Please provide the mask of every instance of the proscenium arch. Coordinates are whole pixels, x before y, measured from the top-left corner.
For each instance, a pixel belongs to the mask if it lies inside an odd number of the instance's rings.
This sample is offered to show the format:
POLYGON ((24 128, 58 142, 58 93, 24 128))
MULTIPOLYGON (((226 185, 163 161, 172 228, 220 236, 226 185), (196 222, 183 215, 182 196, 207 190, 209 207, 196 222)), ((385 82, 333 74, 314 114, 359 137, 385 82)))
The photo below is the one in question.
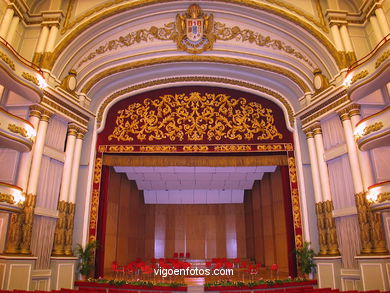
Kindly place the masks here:
POLYGON ((281 109, 283 111, 287 129, 294 133, 295 129, 295 113, 292 106, 288 100, 278 93, 270 89, 257 85, 235 80, 223 78, 200 77, 188 76, 190 77, 170 78, 150 81, 125 88, 113 93, 109 96, 99 105, 96 118, 98 130, 96 131, 101 132, 104 128, 108 111, 111 107, 119 101, 140 93, 146 93, 152 89, 171 87, 179 87, 185 85, 198 85, 201 83, 207 82, 208 85, 218 87, 225 87, 253 94, 263 98, 268 99, 277 104, 281 109))

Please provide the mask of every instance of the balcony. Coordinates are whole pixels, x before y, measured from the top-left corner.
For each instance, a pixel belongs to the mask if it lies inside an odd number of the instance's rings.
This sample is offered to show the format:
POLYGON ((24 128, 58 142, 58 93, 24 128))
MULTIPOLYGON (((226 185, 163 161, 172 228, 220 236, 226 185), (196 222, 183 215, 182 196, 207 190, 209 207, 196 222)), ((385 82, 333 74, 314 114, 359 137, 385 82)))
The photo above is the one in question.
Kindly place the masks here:
POLYGON ((356 101, 366 96, 379 89, 383 88, 386 84, 390 82, 390 42, 390 33, 367 55, 352 65, 348 70, 344 84, 348 87, 348 94, 353 101, 356 101))
POLYGON ((41 69, 18 54, 9 43, 0 37, 0 84, 4 86, 8 89, 15 92, 21 96, 29 100, 33 103, 39 103, 43 94, 43 89, 46 85, 41 69))
POLYGON ((381 111, 365 118, 358 122, 355 128, 355 140, 360 150, 364 151, 372 149, 377 147, 390 145, 390 106, 381 111))
POLYGON ((25 196, 24 196, 21 188, 17 186, 2 182, 0 182, 0 210, 11 211, 20 211, 21 208, 25 200, 25 196))
POLYGON ((31 151, 33 144, 34 138, 36 135, 36 131, 29 121, 25 120, 10 113, 0 107, 0 147, 13 149, 22 152, 31 151))
POLYGON ((371 208, 376 211, 381 210, 386 210, 390 211, 390 181, 386 181, 371 186, 368 188, 367 199, 371 202, 372 202, 371 208))

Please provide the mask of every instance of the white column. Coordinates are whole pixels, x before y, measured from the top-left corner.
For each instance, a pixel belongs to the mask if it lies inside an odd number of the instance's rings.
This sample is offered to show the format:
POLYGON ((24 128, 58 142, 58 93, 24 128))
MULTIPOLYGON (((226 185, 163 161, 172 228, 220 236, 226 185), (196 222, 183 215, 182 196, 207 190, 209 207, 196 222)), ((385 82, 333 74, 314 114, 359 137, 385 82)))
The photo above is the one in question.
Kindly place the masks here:
POLYGON ((19 25, 19 20, 20 20, 19 16, 14 16, 12 19, 8 32, 6 36, 6 41, 10 43, 11 43, 13 39, 17 29, 18 23, 19 25))
MULTIPOLYGON (((30 173, 30 169, 32 160, 32 155, 34 151, 34 144, 33 147, 32 151, 22 153, 19 165, 17 179, 17 186, 21 187, 25 193, 27 192, 27 188, 28 178, 30 173)), ((30 122, 34 127, 37 132, 41 115, 41 114, 39 110, 35 109, 31 109, 30 112, 30 116, 29 120, 30 122)))
POLYGON ((57 34, 59 29, 57 25, 52 25, 54 26, 51 26, 47 42, 45 52, 52 52, 54 48, 56 39, 57 38, 57 34))
POLYGON ((77 135, 72 166, 71 174, 71 178, 69 194, 69 202, 71 203, 75 203, 76 201, 77 184, 78 180, 78 176, 80 164, 80 160, 82 148, 82 146, 84 134, 79 132, 77 135))
POLYGON ((372 26, 374 34, 376 38, 376 41, 379 42, 383 37, 382 33, 380 29, 378 21, 376 17, 374 15, 370 17, 370 22, 372 26))
POLYGON ((389 34, 390 33, 390 29, 384 13, 383 9, 379 7, 375 10, 375 14, 379 23, 379 25, 383 35, 385 36, 389 34))
POLYGON ((40 120, 34 148, 30 174, 27 187, 27 193, 30 194, 36 195, 38 184, 41 165, 43 151, 45 143, 46 136, 48 124, 51 116, 47 113, 43 113, 40 120))
POLYGON ((70 180, 72 168, 73 158, 75 147, 76 137, 77 133, 75 128, 71 126, 69 126, 65 153, 65 159, 62 177, 59 201, 63 201, 68 202, 70 184, 70 180))
POLYGON ((3 18, 0 28, 0 36, 4 38, 6 37, 8 31, 12 20, 14 15, 14 10, 11 8, 7 8, 7 9, 3 18))
POLYGON ((360 169, 359 161, 357 153, 351 121, 349 116, 347 113, 343 113, 339 116, 342 122, 348 153, 348 156, 350 164, 355 194, 362 192, 364 191, 360 169))
MULTIPOLYGON (((360 151, 355 142, 355 146, 357 150, 357 152, 359 163, 359 170, 360 168, 362 178, 364 191, 367 191, 369 186, 373 185, 374 183, 374 179, 372 167, 371 162, 368 151, 360 151)), ((360 113, 359 109, 354 109, 349 112, 349 114, 353 130, 355 130, 356 125, 361 119, 360 113)))
POLYGON ((43 25, 45 26, 42 26, 38 41, 35 52, 38 53, 43 53, 46 45, 49 32, 49 29, 47 25, 43 25))
POLYGON ((344 49, 340 33, 338 26, 334 24, 334 25, 331 26, 331 31, 333 39, 334 40, 337 51, 344 51, 344 49))
POLYGON ((348 31, 347 27, 346 25, 342 25, 340 29, 342 39, 345 49, 346 52, 352 52, 354 51, 353 48, 350 37, 348 31))
POLYGON ((311 169, 313 184, 315 200, 316 203, 322 202, 322 195, 320 177, 317 156, 316 148, 314 139, 313 134, 312 132, 309 132, 305 135, 307 136, 307 140, 309 152, 310 159, 311 169))
POLYGON ((321 185, 322 197, 323 201, 330 201, 332 200, 331 195, 329 179, 328 170, 327 165, 324 158, 324 150, 322 132, 320 127, 314 129, 314 138, 317 154, 318 166, 320 178, 321 185))

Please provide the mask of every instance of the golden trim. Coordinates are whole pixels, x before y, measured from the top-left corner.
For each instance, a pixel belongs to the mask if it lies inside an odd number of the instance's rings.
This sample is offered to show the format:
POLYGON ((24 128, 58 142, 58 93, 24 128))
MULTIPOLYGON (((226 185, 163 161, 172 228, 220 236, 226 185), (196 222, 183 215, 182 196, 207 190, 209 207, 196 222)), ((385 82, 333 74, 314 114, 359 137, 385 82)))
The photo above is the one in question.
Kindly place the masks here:
POLYGON ((3 64, 0 63, 0 67, 5 70, 7 71, 9 77, 11 78, 16 82, 30 89, 36 93, 39 97, 40 99, 42 96, 42 92, 41 88, 36 89, 38 88, 31 86, 31 84, 29 83, 27 83, 20 79, 18 75, 18 79, 5 68, 4 69, 3 64))
POLYGON ((318 107, 316 107, 316 109, 319 108, 318 111, 316 111, 305 119, 302 119, 302 125, 306 125, 307 124, 328 112, 334 111, 338 106, 342 105, 342 104, 350 101, 350 99, 348 95, 345 95, 343 98, 339 99, 334 102, 330 104, 329 105, 329 100, 327 103, 322 104, 318 107), (325 107, 320 107, 323 106, 325 107))
POLYGON ((275 98, 283 104, 288 114, 289 122, 290 126, 294 128, 294 112, 288 101, 278 93, 264 87, 244 82, 231 79, 222 78, 214 77, 201 77, 195 76, 193 77, 177 77, 151 81, 136 85, 131 86, 127 88, 120 90, 112 94, 107 98, 103 101, 98 110, 97 115, 97 119, 98 127, 100 127, 103 117, 104 112, 110 103, 119 97, 137 90, 147 88, 152 86, 176 82, 184 82, 199 81, 216 82, 234 85, 251 89, 264 93, 271 96, 275 98))
POLYGON ((0 131, 0 136, 2 136, 15 141, 24 145, 28 148, 29 151, 31 151, 33 142, 30 140, 28 140, 29 142, 26 141, 13 136, 7 134, 7 133, 0 131))
POLYGON ((390 50, 388 50, 382 54, 381 57, 379 57, 375 63, 375 69, 376 69, 385 61, 389 58, 390 54, 390 50))
MULTIPOLYGON (((158 0, 139 0, 134 2, 124 4, 119 7, 113 7, 108 10, 96 15, 84 22, 82 22, 84 18, 91 16, 95 11, 93 10, 86 13, 88 14, 78 18, 72 22, 64 24, 64 29, 60 32, 64 33, 66 28, 67 29, 71 28, 77 24, 80 24, 74 29, 64 38, 60 41, 47 64, 47 69, 52 69, 54 63, 65 49, 74 39, 78 37, 80 33, 100 21, 126 10, 130 10, 142 6, 151 5, 156 3, 160 4, 162 2, 158 0)), ((327 37, 312 26, 312 24, 304 22, 301 17, 305 17, 305 13, 300 12, 295 12, 301 16, 298 16, 286 11, 267 4, 251 0, 224 0, 224 2, 240 4, 248 7, 260 10, 265 10, 290 21, 303 28, 318 40, 328 51, 334 59, 341 70, 345 65, 341 57, 333 44, 327 37)), ((108 7, 107 3, 103 4, 103 9, 108 7)), ((327 32, 325 24, 322 28, 326 32, 327 32)), ((68 5, 74 5, 73 2, 68 5)), ((266 0, 269 1, 276 1, 274 0, 266 0)))
MULTIPOLYGON (((236 26, 232 27, 227 27, 224 23, 216 22, 213 29, 215 32, 212 37, 207 37, 213 41, 209 41, 209 47, 195 48, 188 48, 182 43, 183 33, 178 34, 177 29, 173 21, 172 23, 165 24, 163 28, 151 27, 148 29, 140 29, 134 32, 131 32, 126 35, 108 41, 103 45, 100 46, 80 61, 77 66, 79 68, 83 63, 91 61, 97 56, 110 51, 121 49, 125 47, 130 47, 137 43, 151 41, 155 39, 160 40, 171 40, 176 41, 179 49, 192 53, 197 54, 212 48, 214 39, 222 41, 236 40, 242 42, 248 42, 259 46, 281 51, 291 55, 305 62, 312 68, 314 67, 310 60, 301 53, 285 43, 281 40, 273 39, 269 36, 264 36, 257 32, 247 29, 242 29, 236 26)), ((323 75, 325 82, 324 87, 326 86, 327 78, 323 75)))
POLYGON ((1 193, 0 191, 0 202, 5 202, 11 204, 15 204, 14 198, 12 194, 1 193))
POLYGON ((313 134, 316 135, 322 134, 322 130, 321 127, 317 127, 313 129, 313 134))
POLYGON ((35 128, 31 122, 20 117, 9 112, 4 109, 5 108, 0 107, 0 112, 2 112, 8 116, 12 116, 11 117, 16 119, 17 120, 21 121, 21 122, 29 125, 33 128, 35 129, 35 128))
POLYGON ((383 128, 383 122, 381 121, 377 122, 374 122, 376 123, 369 125, 364 128, 363 133, 362 135, 365 136, 369 135, 371 133, 379 130, 383 128))
POLYGON ((36 85, 39 86, 39 82, 37 78, 31 74, 26 72, 23 72, 22 75, 22 77, 29 81, 30 81, 36 85))
POLYGON ((369 142, 373 141, 374 140, 384 136, 390 134, 390 130, 383 132, 372 136, 367 138, 368 139, 362 139, 359 141, 357 141, 361 139, 358 139, 360 138, 356 139, 357 145, 358 143, 358 148, 361 149, 361 147, 369 142))
POLYGON ((179 62, 200 62, 217 63, 228 64, 251 67, 252 68, 260 69, 276 73, 286 77, 296 84, 301 89, 303 93, 310 91, 309 87, 302 79, 292 72, 284 68, 274 65, 266 63, 250 60, 241 59, 237 58, 213 56, 184 55, 186 56, 175 56, 151 58, 152 59, 131 62, 111 68, 105 70, 97 74, 82 87, 81 92, 87 94, 96 83, 109 76, 129 70, 148 66, 179 62))
POLYGON ((110 154, 104 154, 103 163, 106 166, 162 166, 198 166, 221 167, 244 166, 255 166, 278 165, 286 166, 288 164, 286 155, 252 156, 248 156, 226 155, 218 156, 209 155, 205 156, 177 155, 172 155, 168 156, 159 154, 160 155, 146 156, 143 154, 132 155, 134 154, 118 156, 110 154))
POLYGON ((93 183, 98 184, 99 184, 101 180, 102 164, 102 158, 96 158, 94 172, 94 176, 93 183))
POLYGON ((354 74, 351 80, 351 85, 358 81, 359 79, 363 79, 364 78, 369 74, 368 70, 364 70, 356 74, 354 74))
POLYGON ((14 72, 15 70, 15 65, 11 58, 6 55, 5 53, 1 52, 0 53, 0 59, 2 59, 14 72))
POLYGON ((390 192, 381 192, 383 193, 379 193, 377 198, 376 202, 381 203, 385 201, 386 201, 390 200, 390 192))
POLYGON ((14 133, 19 134, 24 137, 26 138, 28 137, 27 132, 27 130, 23 127, 19 126, 15 124, 8 124, 8 130, 14 133))

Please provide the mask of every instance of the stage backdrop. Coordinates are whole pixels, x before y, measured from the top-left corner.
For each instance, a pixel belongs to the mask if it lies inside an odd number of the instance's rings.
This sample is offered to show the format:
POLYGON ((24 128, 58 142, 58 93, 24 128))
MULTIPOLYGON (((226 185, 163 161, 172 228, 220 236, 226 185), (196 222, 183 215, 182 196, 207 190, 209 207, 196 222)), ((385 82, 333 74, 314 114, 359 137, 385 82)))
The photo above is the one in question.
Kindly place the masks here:
MULTIPOLYGON (((106 226, 108 211, 107 207, 109 174, 108 167, 103 165, 105 155, 146 156, 149 161, 156 155, 208 155, 225 157, 236 156, 231 166, 245 166, 248 161, 237 159, 237 157, 260 156, 267 158, 271 155, 285 156, 287 183, 291 202, 290 215, 286 215, 293 227, 293 233, 291 247, 302 247, 302 233, 298 186, 292 134, 287 128, 285 118, 282 109, 272 101, 253 94, 236 90, 217 87, 199 86, 186 86, 161 89, 135 95, 117 102, 108 111, 104 130, 98 135, 89 226, 89 240, 98 239, 101 245, 97 253, 97 276, 103 275, 106 226)), ((290 119, 294 114, 289 112, 290 119)))

